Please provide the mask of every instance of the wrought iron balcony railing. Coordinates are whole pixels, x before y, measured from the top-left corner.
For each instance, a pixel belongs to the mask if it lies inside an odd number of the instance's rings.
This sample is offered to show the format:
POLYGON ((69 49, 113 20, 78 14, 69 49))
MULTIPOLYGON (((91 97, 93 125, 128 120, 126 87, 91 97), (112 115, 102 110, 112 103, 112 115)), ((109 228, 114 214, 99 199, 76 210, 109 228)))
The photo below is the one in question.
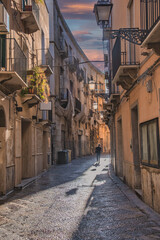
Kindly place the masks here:
MULTIPOLYGON (((51 70, 53 70, 53 58, 49 50, 50 49, 37 49, 36 52, 36 62, 37 66, 41 66, 42 68, 45 67, 45 68, 49 67, 50 69, 51 70)), ((49 69, 47 71, 47 69, 45 70, 49 73, 49 69)), ((53 72, 51 71, 51 75, 53 72)))
POLYGON ((61 36, 59 40, 59 44, 60 50, 59 48, 60 54, 62 57, 64 59, 68 57, 68 47, 66 42, 63 36, 61 36))
POLYGON ((75 57, 73 56, 69 56, 69 60, 68 64, 70 72, 72 72, 72 73, 76 71, 78 66, 78 63, 75 57))
POLYGON ((152 29, 160 19, 160 0, 140 0, 140 4, 141 20, 141 29, 142 29, 146 30, 151 31, 152 29))
POLYGON ((132 43, 120 38, 117 38, 113 49, 112 52, 112 60, 113 76, 113 80, 120 66, 124 66, 139 65, 139 57, 137 49, 138 51, 138 46, 132 43))
POLYGON ((27 61, 27 59, 24 53, 17 42, 14 38, 4 38, 0 37, 0 72, 15 72, 26 82, 27 61))

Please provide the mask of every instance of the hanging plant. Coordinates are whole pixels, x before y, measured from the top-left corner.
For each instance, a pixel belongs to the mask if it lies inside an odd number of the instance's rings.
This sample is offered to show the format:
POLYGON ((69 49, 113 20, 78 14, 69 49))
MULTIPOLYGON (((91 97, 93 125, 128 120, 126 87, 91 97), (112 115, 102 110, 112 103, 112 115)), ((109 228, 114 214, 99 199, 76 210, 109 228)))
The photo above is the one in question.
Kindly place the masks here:
POLYGON ((33 93, 37 95, 42 101, 47 102, 48 102, 48 98, 50 94, 50 88, 48 82, 48 81, 44 72, 40 67, 35 67, 32 69, 33 71, 32 75, 29 75, 27 81, 28 79, 28 84, 29 86, 21 91, 21 95, 27 93, 33 93))

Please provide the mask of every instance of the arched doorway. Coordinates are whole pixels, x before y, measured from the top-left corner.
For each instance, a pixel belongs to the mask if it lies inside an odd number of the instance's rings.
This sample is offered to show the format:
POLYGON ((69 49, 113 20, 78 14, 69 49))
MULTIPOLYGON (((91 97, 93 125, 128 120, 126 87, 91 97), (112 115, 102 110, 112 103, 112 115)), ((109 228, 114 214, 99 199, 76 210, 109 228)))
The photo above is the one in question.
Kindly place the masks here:
POLYGON ((6 182, 5 180, 6 178, 5 179, 6 170, 5 172, 6 160, 6 149, 5 138, 6 124, 6 120, 5 113, 3 107, 0 106, 0 195, 5 194, 6 187, 5 186, 6 182))

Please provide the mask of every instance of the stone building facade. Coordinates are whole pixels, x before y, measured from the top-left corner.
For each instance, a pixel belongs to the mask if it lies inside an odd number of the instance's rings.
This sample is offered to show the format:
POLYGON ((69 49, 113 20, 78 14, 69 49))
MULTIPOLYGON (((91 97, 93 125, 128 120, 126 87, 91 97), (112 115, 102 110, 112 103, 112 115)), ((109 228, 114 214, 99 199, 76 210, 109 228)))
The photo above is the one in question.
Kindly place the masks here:
POLYGON ((103 110, 103 99, 94 94, 100 90, 90 92, 89 88, 91 80, 97 83, 97 89, 105 89, 104 80, 104 75, 96 68, 89 61, 78 45, 70 31, 61 14, 56 1, 24 0, 2 0, 0 3, 0 195, 8 193, 16 186, 22 183, 24 179, 33 178, 48 168, 57 161, 58 151, 66 149, 72 150, 72 158, 93 153, 97 143, 101 142, 104 151, 107 151, 109 147, 105 133, 109 134, 108 128, 101 119, 100 114, 103 110), (95 104, 97 104, 96 110, 92 109, 95 104))
POLYGON ((159 184, 160 176, 159 133, 159 125, 160 87, 159 78, 160 68, 159 64, 160 46, 159 29, 160 13, 159 11, 160 1, 152 1, 132 0, 134 1, 123 0, 123 6, 120 1, 112 0, 113 6, 111 16, 111 30, 119 30, 119 37, 112 39, 108 39, 107 33, 104 29, 104 39, 110 40, 111 71, 110 79, 112 87, 110 98, 106 106, 106 120, 111 132, 111 146, 112 162, 118 176, 137 192, 142 197, 145 202, 160 213, 160 191, 159 184), (128 35, 121 32, 123 28, 128 35))
POLYGON ((103 111, 103 106, 104 98, 96 97, 95 93, 105 89, 104 75, 90 62, 75 40, 62 15, 58 6, 57 1, 46 0, 49 11, 50 21, 50 49, 54 59, 53 78, 53 82, 51 86, 51 92, 52 106, 54 106, 52 114, 54 123, 53 126, 53 135, 52 140, 53 158, 57 161, 57 152, 66 149, 72 150, 72 158, 74 158, 94 153, 94 150, 97 143, 101 141, 104 151, 108 151, 107 144, 107 137, 103 133, 100 137, 100 131, 104 133, 107 131, 107 127, 100 117, 100 112, 103 111), (94 92, 90 90, 90 83, 94 81, 96 89, 94 92), (97 105, 97 110, 93 109, 94 104, 97 105))
POLYGON ((37 3, 33 1, 20 1, 1 1, 0 6, 1 23, 0 28, 0 120, 0 146, 0 194, 5 194, 21 183, 23 179, 34 177, 51 165, 51 131, 47 121, 43 117, 43 113, 40 109, 40 104, 43 100, 35 91, 30 93, 28 87, 30 84, 28 76, 32 77, 34 80, 34 67, 40 67, 47 80, 52 72, 48 62, 44 62, 49 59, 47 59, 49 48, 49 17, 48 10, 45 3, 43 4, 37 3))

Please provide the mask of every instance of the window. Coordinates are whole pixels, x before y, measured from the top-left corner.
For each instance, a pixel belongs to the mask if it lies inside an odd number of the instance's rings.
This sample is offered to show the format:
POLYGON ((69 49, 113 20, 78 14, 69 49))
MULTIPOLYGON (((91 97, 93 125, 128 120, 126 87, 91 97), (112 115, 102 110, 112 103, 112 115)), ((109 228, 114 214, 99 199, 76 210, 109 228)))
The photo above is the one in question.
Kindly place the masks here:
POLYGON ((156 119, 140 124, 141 130, 141 156, 142 164, 144 164, 152 166, 159 166, 159 158, 158 149, 159 141, 158 143, 159 136, 158 131, 159 133, 158 126, 158 119, 156 119))

